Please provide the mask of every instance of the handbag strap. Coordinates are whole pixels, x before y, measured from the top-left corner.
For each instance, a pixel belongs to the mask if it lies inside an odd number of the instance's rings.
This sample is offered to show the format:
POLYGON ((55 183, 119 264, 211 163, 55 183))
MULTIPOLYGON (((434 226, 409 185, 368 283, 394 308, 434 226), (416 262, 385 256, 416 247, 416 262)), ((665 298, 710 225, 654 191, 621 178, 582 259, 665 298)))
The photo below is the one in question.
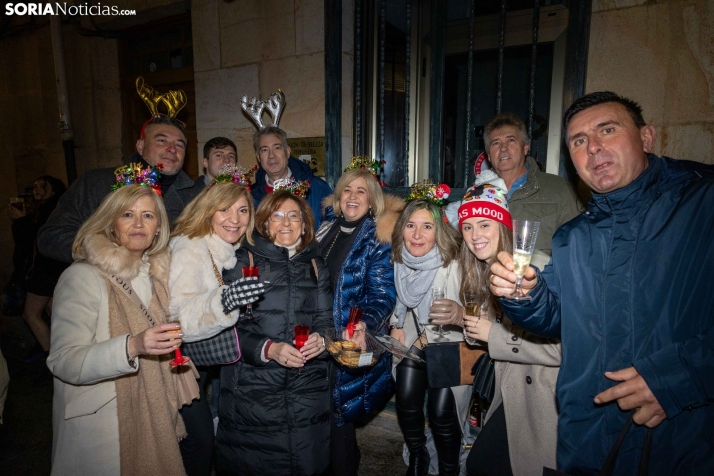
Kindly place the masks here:
POLYGON ((413 308, 410 311, 414 321, 418 335, 418 339, 417 340, 421 346, 421 349, 425 348, 429 341, 425 341, 425 337, 424 334, 426 329, 424 326, 424 329, 420 329, 418 320, 417 319, 416 315, 413 308))
MULTIPOLYGON (((210 257, 214 272, 219 284, 219 286, 223 286, 224 285, 224 281, 222 278, 221 274, 218 270, 211 252, 208 250, 209 257, 210 257)), ((250 257, 252 262, 252 254, 250 257)))
MULTIPOLYGON (((600 471, 599 476, 611 476, 613 473, 618 454, 620 447, 633 423, 633 417, 636 410, 633 410, 624 425, 606 458, 604 463, 600 471)), ((652 434, 652 429, 648 428, 647 430, 640 460, 638 476, 646 476, 648 473, 648 466, 651 448, 652 434)))

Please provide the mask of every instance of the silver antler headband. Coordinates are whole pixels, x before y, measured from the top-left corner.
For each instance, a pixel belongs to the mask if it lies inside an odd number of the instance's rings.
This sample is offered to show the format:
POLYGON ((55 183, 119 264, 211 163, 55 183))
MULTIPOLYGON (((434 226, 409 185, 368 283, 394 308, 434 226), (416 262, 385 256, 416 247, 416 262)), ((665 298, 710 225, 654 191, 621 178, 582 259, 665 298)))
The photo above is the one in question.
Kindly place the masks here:
POLYGON ((285 95, 279 88, 278 91, 270 95, 269 99, 265 102, 253 97, 249 98, 244 95, 241 100, 241 108, 256 125, 261 130, 265 125, 262 120, 262 114, 266 108, 268 113, 273 119, 273 126, 278 126, 281 114, 285 106, 285 95))

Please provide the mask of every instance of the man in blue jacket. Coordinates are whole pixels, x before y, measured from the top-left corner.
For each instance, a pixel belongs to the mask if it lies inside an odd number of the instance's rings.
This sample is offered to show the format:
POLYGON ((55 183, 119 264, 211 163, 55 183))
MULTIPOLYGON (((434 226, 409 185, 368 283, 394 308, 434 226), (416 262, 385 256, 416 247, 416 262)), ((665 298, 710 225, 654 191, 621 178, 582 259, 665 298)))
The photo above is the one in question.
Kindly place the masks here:
POLYGON ((250 187, 256 208, 264 197, 273 191, 273 183, 277 180, 291 177, 298 181, 308 180, 310 184, 309 191, 305 197, 311 208, 315 219, 315 229, 319 228, 322 221, 321 213, 322 209, 321 203, 324 198, 332 194, 332 189, 325 181, 315 176, 308 165, 290 155, 291 151, 288 145, 286 132, 276 126, 269 126, 259 129, 253 136, 254 145, 257 160, 260 166, 255 176, 255 183, 250 187))
MULTIPOLYGON (((565 113, 566 141, 579 176, 594 190, 587 212, 562 226, 553 237, 553 259, 542 273, 531 267, 523 280, 531 301, 501 300, 505 313, 516 323, 536 335, 562 338, 563 360, 556 393, 560 410, 557 461, 560 470, 572 474, 597 474, 631 411, 635 420, 620 449, 614 474, 636 475, 647 428, 653 428, 649 475, 714 474, 714 293, 711 289, 714 261, 714 167, 652 155, 656 134, 653 126, 645 124, 638 104, 608 91, 582 96, 565 113)), ((501 252, 491 269, 491 291, 502 298, 512 292, 516 279, 510 254, 501 252)))

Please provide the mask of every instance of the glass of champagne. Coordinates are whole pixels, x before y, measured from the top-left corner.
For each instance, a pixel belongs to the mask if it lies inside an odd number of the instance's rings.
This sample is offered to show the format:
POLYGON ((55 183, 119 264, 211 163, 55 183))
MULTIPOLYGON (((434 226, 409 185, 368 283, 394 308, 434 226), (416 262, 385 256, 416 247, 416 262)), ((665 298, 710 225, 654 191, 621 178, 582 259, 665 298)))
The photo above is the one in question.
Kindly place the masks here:
POLYGON ((534 249, 540 225, 539 222, 524 220, 513 220, 513 256, 514 272, 517 277, 516 287, 513 293, 507 297, 514 300, 529 300, 532 298, 524 293, 521 288, 522 280, 529 267, 531 259, 534 249))
MULTIPOLYGON (((166 331, 172 333, 180 333, 181 331, 180 327, 179 312, 179 307, 168 307, 169 315, 168 323, 175 324, 179 325, 179 329, 166 331)), ((188 363, 191 360, 187 357, 183 356, 178 346, 174 352, 175 358, 169 362, 170 366, 175 367, 188 363)), ((168 339, 171 341, 174 339, 168 339)))
MULTIPOLYGON (((259 278, 259 267, 255 266, 242 266, 242 274, 244 278, 248 278, 252 277, 259 278)), ((246 307, 246 311, 241 317, 244 319, 249 320, 253 318, 254 316, 252 309, 252 303, 248 303, 246 307)))
POLYGON ((477 294, 467 293, 464 296, 464 314, 470 316, 479 317, 479 309, 480 307, 478 301, 477 294))
MULTIPOLYGON (((432 303, 437 300, 441 300, 445 299, 446 291, 446 287, 442 287, 434 286, 432 289, 432 303)), ((439 325, 436 331, 437 336, 434 340, 438 342, 449 341, 445 337, 449 333, 444 331, 442 325, 439 325)))
MULTIPOLYGON (((294 327, 295 345, 296 349, 300 350, 304 345, 308 339, 310 331, 310 327, 306 325, 297 325, 294 327)), ((298 375, 302 374, 303 367, 298 369, 298 375)))

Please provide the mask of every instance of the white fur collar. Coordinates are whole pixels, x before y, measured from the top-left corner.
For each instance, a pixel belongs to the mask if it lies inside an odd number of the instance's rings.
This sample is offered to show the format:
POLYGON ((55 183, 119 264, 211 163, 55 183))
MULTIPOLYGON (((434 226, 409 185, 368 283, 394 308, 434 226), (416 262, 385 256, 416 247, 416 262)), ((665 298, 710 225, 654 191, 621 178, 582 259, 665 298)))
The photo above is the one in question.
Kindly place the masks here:
POLYGON ((213 258, 218 266, 224 269, 232 269, 236 264, 235 250, 239 248, 240 244, 233 245, 226 242, 215 233, 191 239, 185 236, 178 236, 172 239, 169 246, 175 253, 181 250, 186 250, 198 253, 206 253, 206 260, 210 259, 207 255, 206 250, 210 251, 213 258))

